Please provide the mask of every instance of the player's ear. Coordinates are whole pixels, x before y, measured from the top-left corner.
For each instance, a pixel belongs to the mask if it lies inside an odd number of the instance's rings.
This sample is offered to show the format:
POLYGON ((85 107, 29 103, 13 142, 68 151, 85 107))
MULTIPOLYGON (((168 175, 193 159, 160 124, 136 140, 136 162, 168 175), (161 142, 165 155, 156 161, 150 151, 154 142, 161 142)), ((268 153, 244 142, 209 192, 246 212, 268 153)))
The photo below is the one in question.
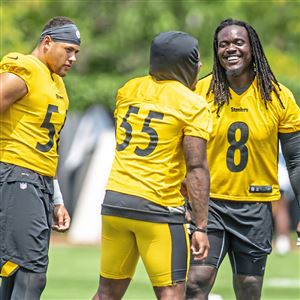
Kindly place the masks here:
POLYGON ((52 38, 50 36, 46 35, 41 42, 42 46, 45 47, 46 50, 48 50, 51 46, 53 42, 52 38))

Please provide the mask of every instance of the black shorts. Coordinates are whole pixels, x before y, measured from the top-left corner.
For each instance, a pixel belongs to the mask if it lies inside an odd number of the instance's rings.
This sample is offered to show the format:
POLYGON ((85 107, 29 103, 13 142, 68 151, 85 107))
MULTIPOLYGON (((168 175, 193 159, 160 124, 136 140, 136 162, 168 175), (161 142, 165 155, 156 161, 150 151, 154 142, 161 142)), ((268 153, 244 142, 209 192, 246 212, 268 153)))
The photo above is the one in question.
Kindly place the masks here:
POLYGON ((267 255, 271 253, 272 248, 271 246, 273 229, 272 216, 272 208, 270 202, 255 202, 251 203, 247 202, 223 201, 219 200, 209 200, 209 206, 208 229, 208 236, 210 244, 210 248, 208 256, 205 260, 200 262, 194 261, 191 254, 191 265, 210 265, 218 268, 226 255, 228 253, 233 272, 235 274, 244 275, 263 276, 267 259, 267 255))
POLYGON ((34 272, 46 272, 48 264, 48 252, 52 218, 53 204, 52 198, 53 192, 53 178, 42 176, 28 169, 4 163, 0 163, 0 270, 5 263, 9 261, 34 272))

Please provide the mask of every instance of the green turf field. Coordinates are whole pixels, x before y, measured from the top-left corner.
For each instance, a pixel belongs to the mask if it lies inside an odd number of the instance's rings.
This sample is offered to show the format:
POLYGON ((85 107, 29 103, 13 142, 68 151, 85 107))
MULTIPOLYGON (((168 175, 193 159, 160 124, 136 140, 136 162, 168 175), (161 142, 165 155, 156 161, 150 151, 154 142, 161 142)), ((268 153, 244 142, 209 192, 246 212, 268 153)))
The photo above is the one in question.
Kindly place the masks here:
MULTIPOLYGON (((50 264, 49 266, 47 286, 43 294, 42 300, 76 300, 91 299, 97 287, 98 283, 99 255, 97 247, 83 247, 51 245, 50 252, 50 264)), ((262 300, 300 300, 300 251, 295 249, 292 253, 285 256, 279 256, 274 253, 269 256, 264 283, 262 300)), ((124 298, 125 299, 148 300, 155 299, 153 292, 142 264, 140 263, 134 278, 124 298)), ((231 285, 231 271, 227 259, 222 265, 215 285, 212 293, 221 295, 224 300, 233 300, 234 296, 231 285)))

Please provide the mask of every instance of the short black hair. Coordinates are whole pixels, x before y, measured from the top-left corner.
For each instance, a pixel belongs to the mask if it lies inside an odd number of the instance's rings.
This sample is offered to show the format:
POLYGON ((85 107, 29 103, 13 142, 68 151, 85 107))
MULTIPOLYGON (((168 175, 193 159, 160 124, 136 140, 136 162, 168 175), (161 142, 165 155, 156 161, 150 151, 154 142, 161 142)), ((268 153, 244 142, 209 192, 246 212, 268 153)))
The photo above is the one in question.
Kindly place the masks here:
POLYGON ((47 29, 55 27, 62 26, 68 24, 75 24, 70 18, 63 16, 56 16, 49 20, 45 26, 43 27, 42 32, 46 30, 47 29))

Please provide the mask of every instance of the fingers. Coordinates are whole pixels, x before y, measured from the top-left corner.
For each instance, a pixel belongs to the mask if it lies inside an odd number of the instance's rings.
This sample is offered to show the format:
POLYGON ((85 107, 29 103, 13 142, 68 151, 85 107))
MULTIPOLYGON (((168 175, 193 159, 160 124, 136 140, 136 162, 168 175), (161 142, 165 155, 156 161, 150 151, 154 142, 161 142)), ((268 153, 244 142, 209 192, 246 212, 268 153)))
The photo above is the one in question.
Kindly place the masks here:
POLYGON ((57 205, 54 209, 54 224, 52 225, 52 229, 59 232, 64 232, 68 230, 69 229, 71 220, 69 215, 66 209, 63 205, 57 205))
POLYGON ((207 258, 208 254, 208 248, 206 247, 200 247, 199 250, 197 250, 193 247, 191 247, 192 253, 193 257, 194 255, 194 260, 199 261, 203 260, 203 259, 207 258))
POLYGON ((61 222, 56 223, 58 224, 53 224, 52 227, 53 230, 60 232, 64 232, 68 230, 70 226, 70 219, 67 219, 61 222))
POLYGON ((198 261, 207 258, 210 245, 209 244, 208 238, 206 233, 199 232, 195 232, 193 233, 191 249, 192 251, 192 255, 194 256, 194 260, 198 261))

